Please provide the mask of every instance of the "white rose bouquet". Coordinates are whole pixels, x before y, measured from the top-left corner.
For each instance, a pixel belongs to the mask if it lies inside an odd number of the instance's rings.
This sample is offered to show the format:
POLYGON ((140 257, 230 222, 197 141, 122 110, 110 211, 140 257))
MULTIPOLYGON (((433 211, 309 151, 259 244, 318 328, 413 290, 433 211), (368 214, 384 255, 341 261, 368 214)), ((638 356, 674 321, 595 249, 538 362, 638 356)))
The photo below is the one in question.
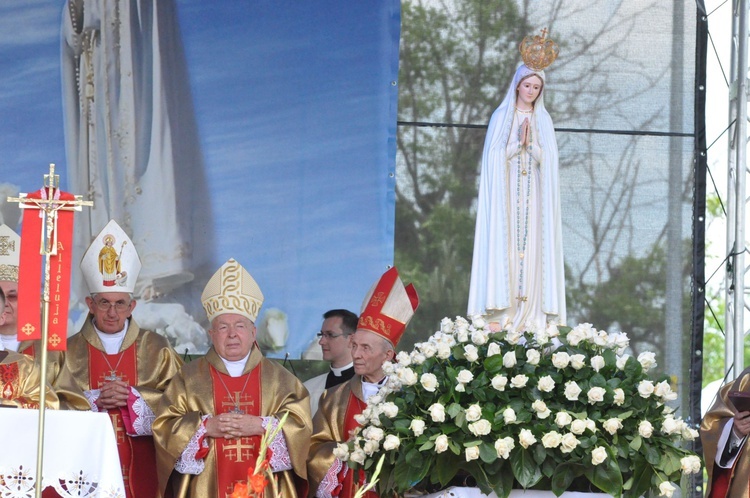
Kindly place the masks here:
POLYGON ((557 495, 582 483, 614 496, 641 496, 651 493, 668 496, 683 475, 701 472, 700 459, 682 445, 698 436, 696 430, 674 415, 666 403, 677 398, 666 378, 653 378, 648 372, 656 366, 654 353, 642 353, 637 359, 625 353, 629 342, 624 334, 608 334, 585 324, 572 328, 551 326, 540 332, 509 331, 477 319, 471 322, 461 317, 443 320, 439 331, 408 354, 400 354, 397 361, 383 366, 390 379, 358 419, 362 424, 348 443, 348 465, 371 472, 381 457, 385 457, 377 488, 380 496, 400 495, 419 486, 446 487, 459 473, 471 476, 484 493, 494 492, 501 498, 507 497, 513 487, 550 489, 557 495))

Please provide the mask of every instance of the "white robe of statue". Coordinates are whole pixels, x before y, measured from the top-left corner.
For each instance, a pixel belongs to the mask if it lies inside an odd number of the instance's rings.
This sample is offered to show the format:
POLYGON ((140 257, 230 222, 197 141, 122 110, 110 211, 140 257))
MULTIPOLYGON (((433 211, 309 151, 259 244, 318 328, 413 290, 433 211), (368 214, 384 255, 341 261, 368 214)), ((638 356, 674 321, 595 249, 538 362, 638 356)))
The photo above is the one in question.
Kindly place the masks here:
MULTIPOLYGON (((188 77, 174 0, 66 0, 62 18, 62 74, 68 182, 68 190, 94 202, 94 206, 76 215, 74 258, 79 259, 92 240, 110 219, 115 219, 132 238, 143 264, 135 295, 147 298, 173 289, 192 280, 198 268, 208 263, 208 243, 212 238, 210 208, 188 77)), ((73 289, 79 300, 82 291, 80 284, 73 289)))
POLYGON ((524 113, 516 109, 516 89, 520 81, 530 74, 535 74, 544 82, 544 72, 533 71, 522 64, 517 70, 503 101, 491 117, 483 151, 480 180, 468 312, 469 316, 483 315, 488 320, 519 329, 542 327, 551 322, 565 324, 566 316, 558 172, 558 151, 552 121, 543 104, 543 88, 534 105, 533 111, 524 113), (532 143, 528 150, 519 143, 518 128, 525 117, 530 118, 532 143))

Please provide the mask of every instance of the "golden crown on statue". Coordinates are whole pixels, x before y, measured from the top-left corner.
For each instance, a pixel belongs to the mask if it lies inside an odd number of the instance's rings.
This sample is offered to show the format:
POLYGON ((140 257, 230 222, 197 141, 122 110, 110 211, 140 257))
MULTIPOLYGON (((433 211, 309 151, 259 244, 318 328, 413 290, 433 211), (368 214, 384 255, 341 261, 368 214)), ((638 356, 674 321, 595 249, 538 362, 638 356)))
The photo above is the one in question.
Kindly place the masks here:
POLYGON ((546 37, 547 33, 547 29, 543 28, 541 36, 537 35, 532 37, 528 36, 524 38, 519 47, 524 64, 531 69, 535 71, 542 71, 553 63, 557 58, 559 51, 558 45, 552 40, 546 37))

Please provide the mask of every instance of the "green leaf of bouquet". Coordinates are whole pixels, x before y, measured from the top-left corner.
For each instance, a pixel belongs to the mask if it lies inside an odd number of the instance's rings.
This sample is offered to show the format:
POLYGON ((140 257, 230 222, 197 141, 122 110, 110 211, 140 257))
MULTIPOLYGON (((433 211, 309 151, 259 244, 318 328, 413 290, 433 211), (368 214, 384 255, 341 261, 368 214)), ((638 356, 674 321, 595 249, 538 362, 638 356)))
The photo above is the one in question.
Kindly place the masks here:
POLYGON ((614 350, 610 349, 605 349, 602 355, 604 359, 607 366, 614 366, 616 363, 616 354, 614 350))
POLYGON ((482 442, 479 447, 480 453, 480 458, 484 463, 490 464, 494 462, 498 459, 497 452, 494 447, 494 446, 486 442, 482 442))
POLYGON ((395 487, 400 490, 407 490, 413 487, 414 483, 419 482, 416 477, 420 474, 421 468, 414 467, 409 465, 397 465, 393 472, 393 476, 395 487))
POLYGON ((621 420, 626 420, 632 416, 633 415, 633 411, 631 410, 627 411, 626 411, 618 415, 617 418, 621 420))
POLYGON ((463 409, 460 404, 456 403, 453 403, 447 406, 445 411, 447 415, 448 415, 452 418, 456 418, 457 415, 464 412, 463 409))
POLYGON ((427 441, 417 449, 421 452, 433 449, 435 445, 433 441, 427 441))
POLYGON ((640 435, 636 435, 630 443, 629 445, 631 449, 635 451, 639 451, 642 445, 642 438, 640 435))
POLYGON ((612 458, 608 458, 602 463, 588 468, 584 471, 586 476, 592 484, 604 492, 614 497, 619 498, 622 494, 623 478, 618 465, 612 458))
POLYGON ((661 460, 659 466, 662 471, 669 476, 676 475, 681 469, 680 457, 669 451, 661 455, 661 460))
POLYGON ((598 373, 596 373, 590 377, 589 384, 590 387, 605 387, 607 386, 607 382, 605 378, 602 374, 598 373))
POLYGON ((542 477, 541 471, 528 450, 521 447, 514 450, 510 458, 513 474, 521 486, 525 489, 534 486, 542 477))
POLYGON ((451 481, 456 474, 459 467, 459 460, 445 453, 439 458, 435 458, 434 475, 439 483, 444 487, 451 481))
POLYGON ((583 474, 584 470, 584 465, 568 462, 557 465, 551 478, 551 489, 556 496, 560 496, 571 484, 575 478, 583 474))
POLYGON ((544 461, 547 455, 547 451, 542 444, 536 444, 532 449, 532 455, 535 461, 540 466, 544 461))
POLYGON ((659 451, 653 446, 648 444, 644 444, 645 452, 642 452, 646 459, 646 461, 652 465, 658 465, 660 462, 661 456, 659 451))
POLYGON ((502 466, 499 471, 491 482, 492 484, 492 488, 498 498, 507 498, 512 490, 514 481, 514 477, 513 473, 507 470, 507 466, 505 461, 503 461, 502 466))
POLYGON ((494 374, 500 372, 503 368, 503 360, 502 355, 498 354, 484 359, 483 364, 485 370, 490 373, 494 374))
POLYGON ((637 497, 644 496, 650 488, 654 472, 651 466, 646 464, 642 459, 633 460, 633 466, 634 470, 632 478, 632 485, 630 489, 629 495, 637 497))

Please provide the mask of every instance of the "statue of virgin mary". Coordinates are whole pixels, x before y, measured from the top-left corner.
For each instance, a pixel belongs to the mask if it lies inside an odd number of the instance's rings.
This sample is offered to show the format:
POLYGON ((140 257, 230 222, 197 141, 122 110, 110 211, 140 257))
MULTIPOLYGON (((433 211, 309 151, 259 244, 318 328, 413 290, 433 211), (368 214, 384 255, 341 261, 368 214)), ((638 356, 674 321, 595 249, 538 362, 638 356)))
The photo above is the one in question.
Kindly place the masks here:
POLYGON ((543 35, 531 39, 527 37, 521 45, 523 64, 519 65, 503 100, 491 117, 485 141, 482 158, 468 310, 468 316, 482 316, 488 321, 521 330, 534 330, 550 323, 565 324, 566 316, 558 170, 558 151, 553 124, 544 104, 545 75, 543 69, 553 62, 557 55, 557 45, 543 35))

